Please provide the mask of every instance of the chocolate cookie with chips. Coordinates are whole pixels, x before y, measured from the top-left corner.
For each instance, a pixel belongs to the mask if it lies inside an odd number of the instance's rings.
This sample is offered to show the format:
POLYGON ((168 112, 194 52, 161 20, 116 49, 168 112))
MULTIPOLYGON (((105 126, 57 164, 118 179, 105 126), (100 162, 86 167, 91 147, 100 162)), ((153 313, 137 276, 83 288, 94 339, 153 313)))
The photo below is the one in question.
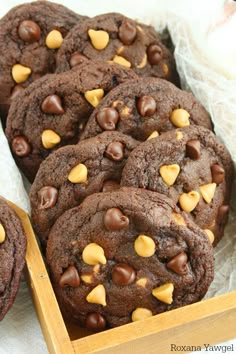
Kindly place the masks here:
POLYGON ((79 24, 84 17, 76 14, 62 5, 51 3, 48 1, 38 1, 22 5, 12 8, 0 21, 0 74, 1 78, 0 85, 0 113, 5 115, 11 101, 17 94, 20 91, 30 83, 45 74, 54 72, 55 68, 55 56, 65 37, 69 30, 77 24, 79 24))
POLYGON ((6 202, 5 200, 0 197, 0 322, 12 305, 14 301, 19 288, 20 278, 25 264, 26 242, 26 237, 20 221, 16 214, 6 202))
POLYGON ((213 133, 202 127, 192 126, 166 133, 141 144, 132 152, 123 171, 121 185, 137 187, 159 192, 168 196, 197 223, 201 228, 205 230, 210 237, 215 246, 223 235, 225 225, 228 219, 230 194, 233 176, 233 169, 231 157, 225 147, 213 133))
POLYGON ((80 25, 76 26, 71 30, 57 54, 57 71, 66 71, 86 60, 91 59, 98 59, 107 62, 115 62, 121 65, 132 69, 140 76, 152 76, 164 78, 177 84, 179 83, 178 76, 173 55, 163 44, 159 36, 153 27, 145 25, 117 13, 107 13, 85 21, 80 25))
POLYGON ((130 137, 118 132, 105 132, 95 137, 84 141, 76 145, 72 145, 60 148, 46 159, 41 165, 31 189, 30 195, 33 224, 37 234, 45 246, 48 234, 51 227, 59 216, 66 210, 81 203, 84 198, 92 193, 111 190, 119 188, 119 184, 123 168, 130 153, 134 148, 138 146, 138 142, 130 137))
POLYGON ((141 78, 138 80, 133 80, 122 84, 111 91, 94 111, 90 117, 82 137, 84 139, 94 136, 104 131, 112 131, 116 130, 126 134, 130 135, 139 140, 146 140, 150 135, 155 136, 164 132, 190 125, 200 125, 212 130, 211 119, 204 108, 191 93, 179 89, 171 83, 161 79, 153 78, 141 78))
POLYGON ((137 77, 133 71, 122 67, 116 64, 108 64, 90 61, 66 73, 48 75, 44 77, 32 84, 15 98, 12 104, 8 115, 6 133, 13 155, 18 165, 32 183, 40 164, 51 152, 64 145, 76 143, 80 140, 80 135, 89 116, 100 101, 109 91, 120 83, 137 77))
POLYGON ((166 311, 198 301, 204 296, 213 278, 213 250, 206 234, 188 217, 187 213, 180 211, 173 201, 161 194, 144 190, 132 188, 123 188, 117 191, 94 194, 86 198, 81 205, 65 212, 56 222, 50 232, 47 250, 47 257, 53 286, 62 311, 64 315, 78 324, 96 331, 125 324, 134 321, 138 321, 166 311))

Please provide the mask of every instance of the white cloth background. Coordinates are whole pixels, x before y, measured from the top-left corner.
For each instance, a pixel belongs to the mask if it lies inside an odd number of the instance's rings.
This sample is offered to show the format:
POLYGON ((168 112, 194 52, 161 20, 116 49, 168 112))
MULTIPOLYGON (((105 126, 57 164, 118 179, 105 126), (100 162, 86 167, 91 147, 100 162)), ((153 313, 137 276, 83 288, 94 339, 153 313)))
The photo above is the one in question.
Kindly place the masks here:
MULTIPOLYGON (((235 66, 236 50, 235 34, 236 26, 236 15, 231 18, 227 25, 211 33, 206 38, 206 29, 210 22, 214 23, 221 18, 223 0, 146 0, 142 2, 131 0, 122 1, 118 0, 66 0, 53 1, 63 4, 79 13, 91 16, 106 12, 120 12, 126 15, 157 26, 169 23, 177 47, 176 58, 181 75, 187 77, 187 81, 182 79, 183 86, 191 89, 205 105, 212 115, 217 128, 217 133, 227 145, 236 163, 236 139, 232 139, 236 132, 231 125, 225 130, 225 125, 230 124, 229 120, 223 118, 223 129, 219 122, 226 112, 228 116, 235 112, 236 94, 235 86, 236 72, 235 66), (230 92, 232 96, 232 107, 229 108, 229 112, 225 111, 225 97, 229 97, 230 92), (216 91, 210 96, 205 92, 217 83, 216 91), (183 51, 183 43, 187 40, 192 44, 183 51), (209 83, 208 76, 214 72, 214 81, 209 83), (219 75, 224 75, 223 86, 219 82, 219 75), (192 45, 196 57, 192 58, 192 45), (214 101, 216 93, 218 101, 214 101)), ((15 303, 4 319, 0 324, 0 354, 29 354, 33 353, 40 354, 47 354, 47 349, 25 281, 22 279, 21 286, 15 303)), ((236 211, 235 205, 223 246, 218 247, 216 259, 216 271, 220 275, 212 285, 208 296, 224 293, 228 288, 236 290, 236 271, 228 272, 227 267, 235 270, 236 250, 235 236, 233 225, 235 219, 236 211), (224 260, 230 252, 230 259, 227 266, 224 260)), ((26 210, 29 210, 29 206, 20 175, 12 159, 4 136, 0 126, 0 194, 11 200, 26 210)), ((9 9, 23 1, 9 0, 0 3, 0 16, 4 15, 9 9)), ((227 343, 234 343, 234 348, 236 353, 236 340, 227 343)), ((169 340, 174 343, 174 337, 169 340)))

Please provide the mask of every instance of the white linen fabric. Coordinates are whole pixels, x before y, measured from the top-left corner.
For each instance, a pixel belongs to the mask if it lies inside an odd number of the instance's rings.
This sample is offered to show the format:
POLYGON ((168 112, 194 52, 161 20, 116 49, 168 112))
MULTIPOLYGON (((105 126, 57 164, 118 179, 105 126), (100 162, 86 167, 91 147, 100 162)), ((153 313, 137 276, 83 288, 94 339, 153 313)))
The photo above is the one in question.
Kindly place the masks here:
MULTIPOLYGON (((167 22, 176 47, 175 54, 182 84, 186 88, 192 91, 211 113, 215 127, 216 132, 225 143, 236 163, 236 120, 232 118, 236 115, 236 68, 235 63, 236 43, 235 39, 236 17, 233 7, 233 0, 201 0, 197 1, 193 0, 148 0, 141 2, 130 0, 125 1, 115 0, 79 0, 58 0, 54 2, 63 4, 75 11, 90 16, 108 12, 120 12, 126 15, 154 25, 158 28, 163 28, 167 22)), ((22 277, 21 286, 14 305, 0 324, 0 354, 44 354, 48 352, 26 283, 22 277)), ((206 297, 211 297, 236 289, 236 235, 235 228, 236 210, 235 185, 233 196, 234 201, 230 218, 225 237, 216 249, 216 277, 206 297)), ((23 185, 21 176, 12 158, 7 142, 0 126, 0 195, 1 195, 17 204, 25 210, 29 212, 29 204, 26 192, 23 185)), ((24 1, 8 0, 0 3, 0 16, 2 16, 12 7, 24 1)), ((221 344, 233 345, 236 353, 236 340, 221 344)), ((209 351, 213 353, 220 353, 218 349, 209 351)), ((170 338, 170 343, 174 343, 174 338, 170 338)))

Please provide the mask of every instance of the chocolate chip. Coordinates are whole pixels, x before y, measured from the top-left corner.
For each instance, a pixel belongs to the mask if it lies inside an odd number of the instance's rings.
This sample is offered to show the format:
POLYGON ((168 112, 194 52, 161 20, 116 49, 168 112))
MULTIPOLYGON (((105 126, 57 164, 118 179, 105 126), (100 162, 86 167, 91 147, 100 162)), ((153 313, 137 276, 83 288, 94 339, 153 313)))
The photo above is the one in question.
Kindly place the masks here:
POLYGON ((196 160, 200 158, 200 141, 198 140, 191 140, 187 142, 186 147, 186 156, 194 160, 196 160))
POLYGON ((124 147, 122 143, 118 142, 113 142, 109 144, 105 152, 105 154, 108 158, 113 160, 118 161, 122 160, 124 155, 124 147))
POLYGON ((58 191, 55 187, 49 186, 44 186, 46 187, 42 187, 38 192, 39 205, 38 210, 47 209, 52 207, 56 204, 58 196, 58 191))
POLYGON ((72 54, 69 61, 70 65, 71 69, 72 68, 81 64, 87 60, 88 60, 88 58, 80 53, 81 52, 76 52, 72 54))
POLYGON ((13 88, 10 98, 11 102, 20 92, 24 91, 24 89, 21 85, 17 85, 13 88))
POLYGON ((137 101, 137 108, 140 115, 144 117, 147 116, 152 116, 155 112, 157 107, 156 105, 156 101, 150 96, 141 96, 137 101))
POLYGON ((229 206, 227 205, 223 205, 219 207, 217 215, 217 223, 221 226, 223 226, 227 224, 229 215, 229 206))
POLYGON ((61 99, 58 95, 54 94, 53 95, 47 96, 44 100, 41 105, 41 108, 44 113, 55 114, 63 114, 64 112, 64 108, 63 110, 61 99))
POLYGON ((109 192, 117 190, 120 188, 120 185, 116 182, 112 180, 108 180, 104 182, 103 185, 102 192, 109 192))
POLYGON ((119 32, 118 33, 119 37, 124 44, 126 45, 130 45, 135 40, 137 31, 135 26, 133 24, 126 20, 124 20, 119 28, 119 32))
POLYGON ((153 65, 158 64, 161 60, 163 56, 163 52, 161 47, 159 45, 153 44, 148 47, 147 52, 149 62, 153 65))
POLYGON ((187 262, 188 260, 187 254, 185 252, 181 252, 181 253, 177 255, 173 258, 166 264, 167 268, 171 269, 172 270, 176 273, 182 275, 187 274, 188 272, 187 262))
POLYGON ((212 182, 217 183, 215 184, 219 184, 223 182, 224 181, 225 173, 224 168, 223 168, 217 164, 215 164, 211 166, 212 182))
POLYGON ((67 286, 71 286, 71 287, 75 288, 79 287, 80 283, 80 278, 77 269, 73 266, 72 265, 67 268, 67 269, 62 275, 59 281, 59 286, 63 288, 67 286))
POLYGON ((31 146, 30 145, 24 136, 17 136, 19 137, 15 137, 12 142, 12 149, 15 154, 20 157, 22 157, 27 156, 30 152, 31 150, 31 146))
POLYGON ((108 209, 104 216, 104 224, 107 230, 112 231, 117 231, 121 230, 125 228, 129 225, 129 220, 127 216, 123 215, 123 214, 120 209, 116 208, 110 208, 112 209, 108 209))
POLYGON ((112 279, 115 284, 121 286, 125 286, 130 284, 134 282, 136 277, 135 270, 128 265, 126 264, 118 264, 113 268, 112 273, 112 279))
POLYGON ((88 314, 87 319, 86 317, 86 322, 85 326, 89 329, 95 331, 100 331, 104 329, 105 329, 106 325, 106 321, 104 317, 99 313, 95 312, 88 314))
POLYGON ((34 22, 30 20, 26 20, 20 23, 18 30, 18 33, 21 39, 26 42, 31 43, 32 43, 39 40, 41 35, 41 31, 40 28, 37 23, 34 22))
POLYGON ((98 123, 102 129, 110 131, 115 130, 119 117, 117 110, 111 107, 101 109, 96 115, 96 118, 98 123))

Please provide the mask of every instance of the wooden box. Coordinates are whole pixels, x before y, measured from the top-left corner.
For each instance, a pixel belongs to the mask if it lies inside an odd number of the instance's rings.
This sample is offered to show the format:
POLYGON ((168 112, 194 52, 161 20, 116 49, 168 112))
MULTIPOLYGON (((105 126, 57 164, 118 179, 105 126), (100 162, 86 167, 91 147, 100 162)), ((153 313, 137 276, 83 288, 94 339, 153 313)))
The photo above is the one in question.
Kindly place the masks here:
POLYGON ((39 320, 46 340, 49 352, 60 354, 84 353, 121 354, 129 353, 161 354, 177 352, 186 353, 193 350, 199 350, 200 346, 222 342, 236 337, 236 291, 175 310, 154 316, 148 319, 119 327, 96 334, 91 334, 87 330, 65 323, 60 312, 44 262, 37 243, 28 215, 19 208, 9 202, 14 208, 21 219, 28 238, 28 243, 26 259, 26 275, 28 279, 39 320))

